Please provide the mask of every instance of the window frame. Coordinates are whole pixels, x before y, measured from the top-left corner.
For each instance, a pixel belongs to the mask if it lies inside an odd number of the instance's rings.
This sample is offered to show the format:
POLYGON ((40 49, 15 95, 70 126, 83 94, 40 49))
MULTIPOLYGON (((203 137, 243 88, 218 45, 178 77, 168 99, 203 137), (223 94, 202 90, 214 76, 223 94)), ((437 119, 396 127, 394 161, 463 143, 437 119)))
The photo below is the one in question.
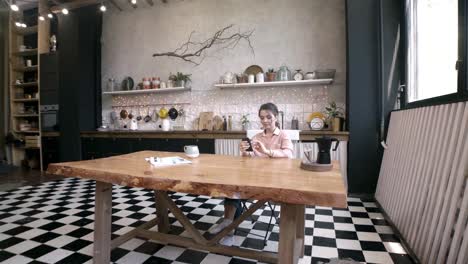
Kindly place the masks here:
POLYGON ((402 32, 402 40, 404 45, 403 58, 402 62, 403 64, 401 75, 404 83, 404 96, 401 97, 401 108, 406 109, 437 105, 460 102, 468 101, 468 95, 467 78, 468 74, 467 59, 468 47, 467 38, 468 20, 467 16, 468 12, 468 5, 465 0, 458 0, 458 32, 459 36, 458 45, 458 65, 457 92, 445 95, 425 99, 412 102, 408 102, 408 69, 407 56, 409 48, 408 34, 408 30, 406 27, 407 18, 405 12, 406 6, 406 2, 402 0, 403 10, 403 19, 402 23, 404 25, 402 32))

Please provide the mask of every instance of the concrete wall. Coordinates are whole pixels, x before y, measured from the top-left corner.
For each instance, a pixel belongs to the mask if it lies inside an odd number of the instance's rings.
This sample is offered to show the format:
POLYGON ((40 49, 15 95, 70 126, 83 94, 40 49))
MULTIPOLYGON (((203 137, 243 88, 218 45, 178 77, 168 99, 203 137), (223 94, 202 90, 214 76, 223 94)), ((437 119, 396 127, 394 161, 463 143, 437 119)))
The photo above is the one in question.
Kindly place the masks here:
MULTIPOLYGON (((174 73, 178 71, 192 74, 192 92, 138 96, 103 97, 103 124, 109 123, 109 113, 113 108, 116 112, 135 104, 133 111, 139 111, 138 105, 151 105, 150 110, 173 106, 183 107, 186 113, 185 127, 190 130, 192 122, 201 111, 211 110, 220 115, 233 115, 234 128, 240 128, 240 115, 249 113, 254 127, 258 127, 257 110, 260 104, 271 101, 277 104, 284 113, 288 126, 293 115, 299 118, 301 127, 307 127, 303 122, 312 111, 322 111, 327 102, 334 100, 344 106, 346 94, 346 55, 345 0, 261 0, 257 1, 241 0, 174 0, 164 4, 160 1, 155 1, 155 6, 149 7, 142 0, 138 9, 130 8, 127 2, 118 1, 126 9, 121 12, 112 7, 104 16, 102 43, 102 66, 103 90, 108 78, 116 78, 121 81, 125 76, 130 76, 138 83, 145 77, 159 76, 163 80, 167 80, 170 72, 174 73), (337 68, 335 83, 327 86, 261 88, 230 90, 221 90, 213 86, 225 72, 241 73, 252 64, 260 65, 265 72, 269 67, 279 68, 282 64, 286 65, 292 70, 301 69, 305 72, 321 68, 337 68), (196 66, 178 59, 165 57, 152 58, 152 53, 172 51, 185 42, 192 31, 194 31, 193 39, 199 41, 211 37, 214 32, 230 24, 234 24, 234 31, 243 31, 254 30, 251 40, 255 55, 251 52, 246 43, 241 41, 235 48, 213 53, 216 48, 209 50, 206 58, 201 65, 196 66)), ((154 129, 153 125, 144 128, 154 129)), ((140 108, 146 112, 148 108, 140 108)))

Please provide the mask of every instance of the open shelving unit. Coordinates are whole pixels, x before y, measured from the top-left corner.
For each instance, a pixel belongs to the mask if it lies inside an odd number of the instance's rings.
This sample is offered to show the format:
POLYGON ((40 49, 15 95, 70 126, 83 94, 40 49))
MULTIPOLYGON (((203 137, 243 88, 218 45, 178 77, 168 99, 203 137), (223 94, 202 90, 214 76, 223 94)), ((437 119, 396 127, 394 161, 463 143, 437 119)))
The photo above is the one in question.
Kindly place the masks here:
POLYGON ((118 91, 107 92, 103 92, 103 94, 108 95, 125 95, 140 94, 159 93, 181 92, 186 91, 190 91, 191 89, 192 88, 178 87, 173 87, 171 88, 149 89, 138 90, 118 91))
POLYGON ((300 86, 323 85, 327 85, 332 83, 334 79, 313 79, 311 80, 289 81, 276 81, 272 82, 252 83, 246 83, 224 84, 215 84, 214 86, 218 88, 224 89, 235 88, 243 88, 266 87, 275 87, 296 86, 300 86))
MULTIPOLYGON (((18 166, 25 166, 31 169, 42 170, 41 122, 40 106, 39 54, 41 50, 48 41, 48 30, 43 30, 50 25, 40 23, 36 15, 31 16, 31 12, 26 13, 22 11, 20 12, 10 12, 9 19, 9 84, 10 118, 9 129, 20 143, 11 144, 12 160, 12 164, 18 166), (28 23, 37 25, 30 25, 26 28, 18 28, 15 24, 16 21, 20 21, 27 18, 32 18, 28 23), (27 66, 26 60, 31 60, 32 66, 27 66)), ((41 0, 36 7, 37 8, 45 2, 41 0)))

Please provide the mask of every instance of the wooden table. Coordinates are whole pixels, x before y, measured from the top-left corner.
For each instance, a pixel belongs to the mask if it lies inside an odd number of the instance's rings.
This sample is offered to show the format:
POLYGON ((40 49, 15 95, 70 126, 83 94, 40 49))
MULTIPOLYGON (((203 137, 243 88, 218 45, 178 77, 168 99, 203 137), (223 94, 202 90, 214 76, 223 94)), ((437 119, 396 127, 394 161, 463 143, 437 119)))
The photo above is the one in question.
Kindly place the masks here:
POLYGON ((192 160, 193 164, 164 167, 154 167, 144 160, 148 157, 183 156, 183 153, 144 151, 130 154, 92 160, 49 164, 48 173, 59 175, 96 180, 94 247, 94 263, 110 263, 110 250, 136 236, 156 240, 163 244, 170 243, 175 245, 229 255, 255 259, 265 262, 286 264, 295 263, 303 256, 304 244, 305 205, 316 205, 346 208, 346 192, 338 164, 334 163, 334 170, 327 172, 315 172, 305 171, 299 168, 300 160, 239 157, 205 154, 192 160), (259 200, 254 203, 238 218, 220 233, 209 240, 201 235, 165 191, 173 191, 218 197, 223 197, 259 200), (224 246, 217 244, 220 239, 234 229, 244 220, 262 206, 267 201, 274 201, 281 204, 280 235, 278 253, 260 252, 241 248, 224 246), (155 190, 156 210, 156 218, 111 241, 112 184, 146 188, 155 190), (170 210, 191 236, 190 239, 169 234, 168 210, 170 210), (147 230, 156 225, 158 226, 158 232, 147 230))

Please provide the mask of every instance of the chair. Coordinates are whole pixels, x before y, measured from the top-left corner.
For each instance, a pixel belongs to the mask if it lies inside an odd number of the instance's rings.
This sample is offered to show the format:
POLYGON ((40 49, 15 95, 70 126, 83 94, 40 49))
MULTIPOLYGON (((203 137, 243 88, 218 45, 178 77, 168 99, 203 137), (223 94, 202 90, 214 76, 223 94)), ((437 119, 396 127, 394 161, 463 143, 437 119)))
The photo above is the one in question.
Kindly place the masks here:
MULTIPOLYGON (((293 142, 294 148, 293 152, 294 158, 296 158, 299 148, 299 154, 300 152, 300 143, 299 130, 282 130, 287 133, 289 137, 293 142), (298 143, 299 144, 294 144, 294 143, 298 143)), ((267 244, 267 240, 271 225, 272 225, 272 220, 274 216, 277 225, 278 223, 279 225, 280 219, 276 216, 275 211, 277 205, 270 202, 265 203, 270 209, 272 211, 265 235, 263 238, 264 243, 263 243, 265 247, 267 244)), ((261 130, 247 130, 247 137, 251 139, 257 134, 263 131, 261 130)), ((244 210, 247 210, 246 202, 242 200, 242 205, 244 210)), ((252 224, 256 222, 259 219, 255 220, 253 216, 251 216, 251 220, 252 224)), ((261 237, 262 236, 256 234, 252 234, 252 235, 261 237)))

